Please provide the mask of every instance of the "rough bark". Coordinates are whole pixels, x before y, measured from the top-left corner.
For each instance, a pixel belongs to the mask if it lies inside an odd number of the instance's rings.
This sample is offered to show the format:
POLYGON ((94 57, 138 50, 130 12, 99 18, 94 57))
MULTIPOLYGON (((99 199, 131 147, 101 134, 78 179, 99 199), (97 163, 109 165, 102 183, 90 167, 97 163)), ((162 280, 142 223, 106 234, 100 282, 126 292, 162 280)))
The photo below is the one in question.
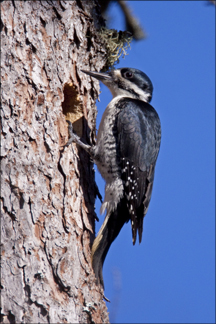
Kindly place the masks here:
POLYGON ((103 69, 106 59, 105 49, 96 31, 100 26, 101 18, 96 1, 5 1, 1 3, 1 76, 2 80, 1 143, 1 263, 1 321, 5 323, 47 323, 108 322, 107 308, 103 300, 103 292, 95 283, 95 278, 91 265, 91 245, 94 238, 94 226, 95 218, 94 203, 96 194, 93 165, 88 155, 73 144, 66 148, 62 148, 67 141, 68 135, 66 119, 72 120, 75 129, 89 143, 94 142, 96 110, 95 101, 99 94, 99 84, 82 73, 79 69, 98 70, 103 69))

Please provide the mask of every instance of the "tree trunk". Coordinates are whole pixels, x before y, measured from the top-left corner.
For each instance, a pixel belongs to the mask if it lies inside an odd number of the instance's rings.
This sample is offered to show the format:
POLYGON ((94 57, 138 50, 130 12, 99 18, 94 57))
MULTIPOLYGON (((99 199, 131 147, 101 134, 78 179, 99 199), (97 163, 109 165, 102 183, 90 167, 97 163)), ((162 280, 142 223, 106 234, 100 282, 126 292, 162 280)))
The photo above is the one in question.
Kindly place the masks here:
POLYGON ((95 220, 94 202, 97 191, 95 186, 93 165, 88 155, 74 144, 66 148, 62 147, 68 141, 67 119, 71 120, 77 133, 89 143, 94 143, 96 110, 95 101, 99 94, 99 81, 93 81, 79 70, 101 70, 106 62, 106 51, 97 31, 102 22, 97 1, 1 1, 1 51, 2 104, 1 171, 1 250, 2 254, 1 283, 1 322, 6 323, 46 323, 109 322, 107 309, 103 299, 103 291, 95 284, 95 278, 91 265, 91 246, 94 238, 95 220))

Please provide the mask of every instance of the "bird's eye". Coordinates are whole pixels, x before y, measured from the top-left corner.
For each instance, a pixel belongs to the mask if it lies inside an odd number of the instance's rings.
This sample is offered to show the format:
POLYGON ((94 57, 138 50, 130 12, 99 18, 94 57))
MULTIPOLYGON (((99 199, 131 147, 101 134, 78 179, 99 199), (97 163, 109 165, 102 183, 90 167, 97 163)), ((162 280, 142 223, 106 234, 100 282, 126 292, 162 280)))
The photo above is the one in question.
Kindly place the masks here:
POLYGON ((131 72, 125 72, 124 75, 125 78, 132 78, 133 77, 133 73, 131 72))

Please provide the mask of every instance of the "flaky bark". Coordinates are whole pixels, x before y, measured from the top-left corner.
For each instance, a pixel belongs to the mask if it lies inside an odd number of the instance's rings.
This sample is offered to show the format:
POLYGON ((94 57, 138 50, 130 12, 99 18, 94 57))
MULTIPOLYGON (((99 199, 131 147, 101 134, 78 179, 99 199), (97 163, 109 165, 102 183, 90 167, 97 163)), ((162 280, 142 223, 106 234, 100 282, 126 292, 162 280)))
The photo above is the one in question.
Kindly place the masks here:
POLYGON ((1 3, 1 65, 2 88, 1 183, 1 246, 2 258, 1 281, 1 320, 5 323, 47 323, 108 322, 107 310, 103 298, 103 293, 95 283, 95 278, 91 265, 91 247, 94 236, 94 222, 95 218, 94 205, 96 191, 95 187, 93 165, 88 155, 74 144, 64 149, 61 147, 67 142, 68 136, 66 118, 73 122, 75 130, 89 142, 94 142, 96 110, 95 101, 99 93, 99 84, 82 73, 79 69, 94 70, 101 70, 105 63, 105 50, 97 31, 100 26, 100 15, 97 4, 93 1, 76 1, 5 1, 1 3))

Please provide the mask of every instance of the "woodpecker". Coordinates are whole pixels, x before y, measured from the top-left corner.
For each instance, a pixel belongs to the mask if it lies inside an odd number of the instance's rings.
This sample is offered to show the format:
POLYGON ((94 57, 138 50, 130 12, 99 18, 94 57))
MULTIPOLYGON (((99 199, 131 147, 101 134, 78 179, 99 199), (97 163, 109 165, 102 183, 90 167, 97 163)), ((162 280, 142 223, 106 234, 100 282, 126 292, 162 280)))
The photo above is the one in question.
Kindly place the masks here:
POLYGON ((152 83, 146 74, 139 70, 132 68, 119 68, 106 73, 96 72, 81 70, 86 74, 99 80, 107 86, 113 95, 113 98, 104 111, 97 135, 96 145, 91 146, 84 143, 73 131, 72 123, 68 121, 69 139, 67 146, 74 142, 88 152, 97 166, 99 171, 106 182, 105 191, 105 197, 101 207, 101 213, 107 212, 103 223, 93 243, 92 250, 92 265, 98 282, 104 287, 102 270, 104 261, 108 251, 112 243, 118 235, 123 225, 130 220, 132 229, 132 241, 134 246, 138 232, 140 244, 142 239, 143 225, 143 219, 147 212, 149 204, 151 198, 156 162, 159 151, 161 138, 161 128, 159 116, 156 111, 149 103, 152 97, 153 87, 152 83))

